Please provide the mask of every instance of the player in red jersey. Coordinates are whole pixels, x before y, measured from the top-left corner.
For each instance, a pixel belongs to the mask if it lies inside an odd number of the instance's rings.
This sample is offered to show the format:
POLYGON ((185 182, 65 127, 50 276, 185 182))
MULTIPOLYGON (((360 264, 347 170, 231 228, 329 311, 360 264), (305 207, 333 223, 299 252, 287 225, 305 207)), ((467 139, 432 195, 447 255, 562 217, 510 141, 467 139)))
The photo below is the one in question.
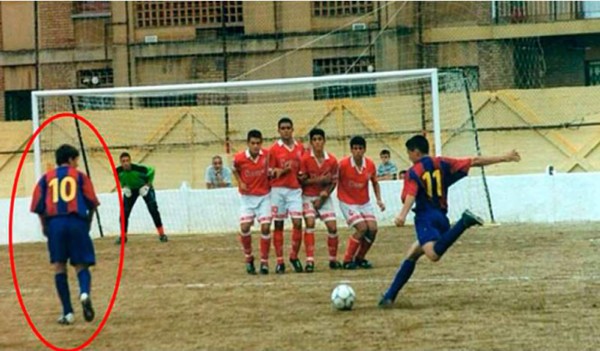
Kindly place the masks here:
POLYGON ((470 168, 476 166, 484 166, 504 162, 520 162, 520 155, 515 150, 502 156, 479 156, 467 158, 433 157, 429 156, 429 143, 424 136, 418 135, 413 137, 406 142, 407 153, 413 165, 406 173, 402 195, 403 207, 395 219, 395 224, 400 227, 404 225, 408 213, 415 203, 414 218, 417 241, 411 245, 407 255, 397 272, 390 286, 379 302, 379 306, 384 307, 392 306, 399 292, 409 279, 414 271, 417 260, 424 254, 433 262, 438 261, 442 256, 469 227, 483 224, 483 220, 467 210, 462 215, 452 228, 447 217, 447 196, 449 187, 466 176, 470 168))
POLYGON ((94 319, 94 312, 90 296, 91 280, 91 274, 88 268, 95 264, 95 255, 93 243, 89 235, 90 226, 96 209, 99 203, 90 180, 87 176, 77 170, 79 153, 77 149, 70 145, 64 144, 57 149, 55 153, 57 167, 47 172, 38 182, 34 190, 30 210, 39 215, 44 235, 47 237, 50 260, 54 267, 55 273, 55 285, 64 311, 58 320, 59 324, 70 324, 74 323, 73 309, 71 302, 66 266, 67 260, 75 268, 80 288, 80 300, 83 311, 84 319, 89 322, 94 319))
POLYGON ((355 231, 353 235, 349 237, 347 246, 343 261, 343 269, 372 268, 372 264, 365 258, 376 237, 378 226, 370 200, 368 186, 371 181, 378 206, 382 212, 386 208, 381 198, 380 187, 377 180, 376 167, 373 161, 369 158, 364 156, 366 149, 366 140, 360 136, 355 136, 350 140, 351 155, 341 160, 339 165, 338 188, 338 196, 340 207, 349 227, 354 227, 355 231))
POLYGON ((250 130, 247 135, 247 149, 236 154, 233 163, 233 173, 238 183, 238 188, 241 195, 240 226, 240 238, 246 261, 246 270, 248 274, 256 274, 252 251, 251 228, 255 218, 260 224, 261 235, 260 246, 260 274, 268 274, 268 258, 271 238, 270 233, 271 214, 270 195, 270 187, 268 175, 268 151, 262 148, 263 141, 261 132, 257 130, 250 130))
POLYGON ((293 121, 287 117, 283 117, 278 122, 278 131, 281 137, 272 146, 269 151, 269 160, 271 180, 271 201, 274 226, 273 241, 277 259, 276 273, 282 274, 286 271, 283 256, 283 235, 284 221, 288 214, 292 219, 292 245, 290 255, 290 261, 296 272, 302 272, 303 268, 298 258, 298 254, 302 240, 302 191, 298 176, 301 158, 304 152, 302 144, 296 141, 293 136, 293 121))
POLYGON ((314 235, 316 218, 320 218, 326 225, 328 232, 329 265, 331 269, 341 268, 341 264, 337 260, 338 239, 337 230, 336 215, 330 195, 337 185, 338 163, 334 155, 325 151, 325 132, 319 128, 314 128, 309 132, 311 149, 305 153, 301 160, 300 173, 300 178, 303 185, 303 213, 306 225, 304 236, 304 241, 307 262, 304 270, 309 273, 314 271, 314 235))

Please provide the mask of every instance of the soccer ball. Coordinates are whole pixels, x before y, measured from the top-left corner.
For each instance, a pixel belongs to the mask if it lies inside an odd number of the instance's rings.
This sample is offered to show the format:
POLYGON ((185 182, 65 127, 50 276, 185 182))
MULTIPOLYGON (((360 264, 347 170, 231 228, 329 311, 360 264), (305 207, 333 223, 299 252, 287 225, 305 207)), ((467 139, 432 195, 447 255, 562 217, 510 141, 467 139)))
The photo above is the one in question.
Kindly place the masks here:
POLYGON ((339 284, 334 289, 331 294, 331 299, 332 305, 335 309, 340 310, 351 310, 353 306, 355 299, 355 293, 351 286, 347 284, 339 284))

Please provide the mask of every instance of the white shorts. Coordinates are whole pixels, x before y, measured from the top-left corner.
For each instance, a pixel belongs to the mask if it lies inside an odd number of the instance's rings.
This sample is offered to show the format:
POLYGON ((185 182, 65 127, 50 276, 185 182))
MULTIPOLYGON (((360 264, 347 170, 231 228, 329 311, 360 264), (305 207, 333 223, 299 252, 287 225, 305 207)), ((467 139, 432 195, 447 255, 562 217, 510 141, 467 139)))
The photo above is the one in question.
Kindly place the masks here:
POLYGON ((319 210, 316 210, 313 203, 320 196, 302 196, 303 204, 303 213, 304 217, 316 217, 320 219, 325 222, 332 221, 336 221, 336 215, 335 210, 333 206, 333 202, 329 196, 325 202, 324 202, 319 210))
POLYGON ((288 212, 292 219, 302 219, 302 189, 293 189, 281 187, 275 187, 271 189, 271 196, 272 216, 274 220, 283 220, 287 218, 288 212))
POLYGON ((267 194, 262 196, 246 195, 242 195, 240 200, 241 204, 240 215, 240 224, 245 223, 253 223, 255 218, 257 218, 260 224, 267 224, 271 222, 271 211, 270 196, 271 195, 267 194))
POLYGON ((349 204, 339 200, 340 208, 347 223, 349 227, 352 227, 358 223, 365 221, 376 221, 373 208, 370 202, 361 205, 349 204))

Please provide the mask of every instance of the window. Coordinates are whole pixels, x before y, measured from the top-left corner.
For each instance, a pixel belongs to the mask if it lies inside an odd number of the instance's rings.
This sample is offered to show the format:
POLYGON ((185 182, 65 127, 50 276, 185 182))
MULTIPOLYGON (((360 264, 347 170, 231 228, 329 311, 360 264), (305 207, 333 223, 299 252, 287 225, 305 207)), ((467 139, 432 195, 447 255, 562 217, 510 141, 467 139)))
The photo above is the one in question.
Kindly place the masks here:
POLYGON ((5 91, 4 98, 5 96, 5 117, 7 121, 29 120, 32 118, 31 99, 31 90, 20 90, 16 91, 5 91))
MULTIPOLYGON (((113 87, 114 83, 113 68, 103 68, 101 69, 95 69, 81 70, 77 71, 77 75, 78 87, 83 89, 90 88, 102 88, 113 87)), ((77 96, 77 105, 80 109, 89 110, 97 110, 110 109, 114 107, 115 101, 114 97, 110 96, 77 96)))
POLYGON ((113 87, 114 81, 113 71, 112 68, 104 68, 102 69, 97 69, 81 70, 77 72, 78 86, 80 88, 94 88, 113 87))
POLYGON ((592 1, 582 1, 583 5, 583 12, 584 18, 600 18, 600 2, 592 1))
POLYGON ((110 1, 73 1, 72 4, 72 17, 103 17, 110 16, 111 12, 111 8, 110 1))
POLYGON ((439 69, 439 73, 442 78, 440 81, 440 90, 447 92, 464 92, 464 83, 462 79, 457 79, 453 76, 462 77, 462 73, 466 74, 467 85, 470 92, 479 91, 479 66, 461 66, 459 67, 445 67, 439 69), (443 73, 452 73, 452 78, 447 79, 443 79, 443 73))
POLYGON ((586 85, 590 86, 599 85, 600 85, 600 61, 588 61, 586 64, 586 85))
POLYGON ((312 12, 315 17, 329 17, 352 16, 362 15, 374 11, 373 1, 312 1, 312 12))
POLYGON ((196 94, 186 94, 184 95, 175 95, 144 97, 140 97, 140 102, 143 107, 152 108, 170 107, 183 106, 194 106, 198 105, 198 100, 196 94))
POLYGON ((229 25, 238 26, 243 26, 243 1, 226 1, 222 2, 218 1, 137 1, 135 4, 136 27, 141 28, 148 27, 195 26, 211 28, 220 27, 222 20, 229 25))
MULTIPOLYGON (((317 76, 354 73, 369 72, 370 68, 374 67, 374 57, 342 57, 340 58, 326 58, 313 60, 313 75, 317 76)), ((363 84, 357 85, 350 83, 342 85, 331 85, 314 89, 314 100, 348 98, 357 97, 372 96, 376 95, 376 88, 374 84, 363 84)))

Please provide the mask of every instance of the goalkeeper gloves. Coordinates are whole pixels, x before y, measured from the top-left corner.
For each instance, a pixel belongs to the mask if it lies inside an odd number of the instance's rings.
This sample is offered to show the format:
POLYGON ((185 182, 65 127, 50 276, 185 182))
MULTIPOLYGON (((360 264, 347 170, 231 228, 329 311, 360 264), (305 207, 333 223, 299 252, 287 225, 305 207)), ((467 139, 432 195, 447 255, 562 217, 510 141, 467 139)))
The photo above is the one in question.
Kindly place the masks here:
POLYGON ((139 192, 140 196, 145 197, 148 193, 150 189, 150 186, 148 185, 143 185, 139 190, 139 192))
POLYGON ((128 187, 123 187, 122 190, 123 195, 128 198, 131 197, 132 193, 131 189, 128 187))

